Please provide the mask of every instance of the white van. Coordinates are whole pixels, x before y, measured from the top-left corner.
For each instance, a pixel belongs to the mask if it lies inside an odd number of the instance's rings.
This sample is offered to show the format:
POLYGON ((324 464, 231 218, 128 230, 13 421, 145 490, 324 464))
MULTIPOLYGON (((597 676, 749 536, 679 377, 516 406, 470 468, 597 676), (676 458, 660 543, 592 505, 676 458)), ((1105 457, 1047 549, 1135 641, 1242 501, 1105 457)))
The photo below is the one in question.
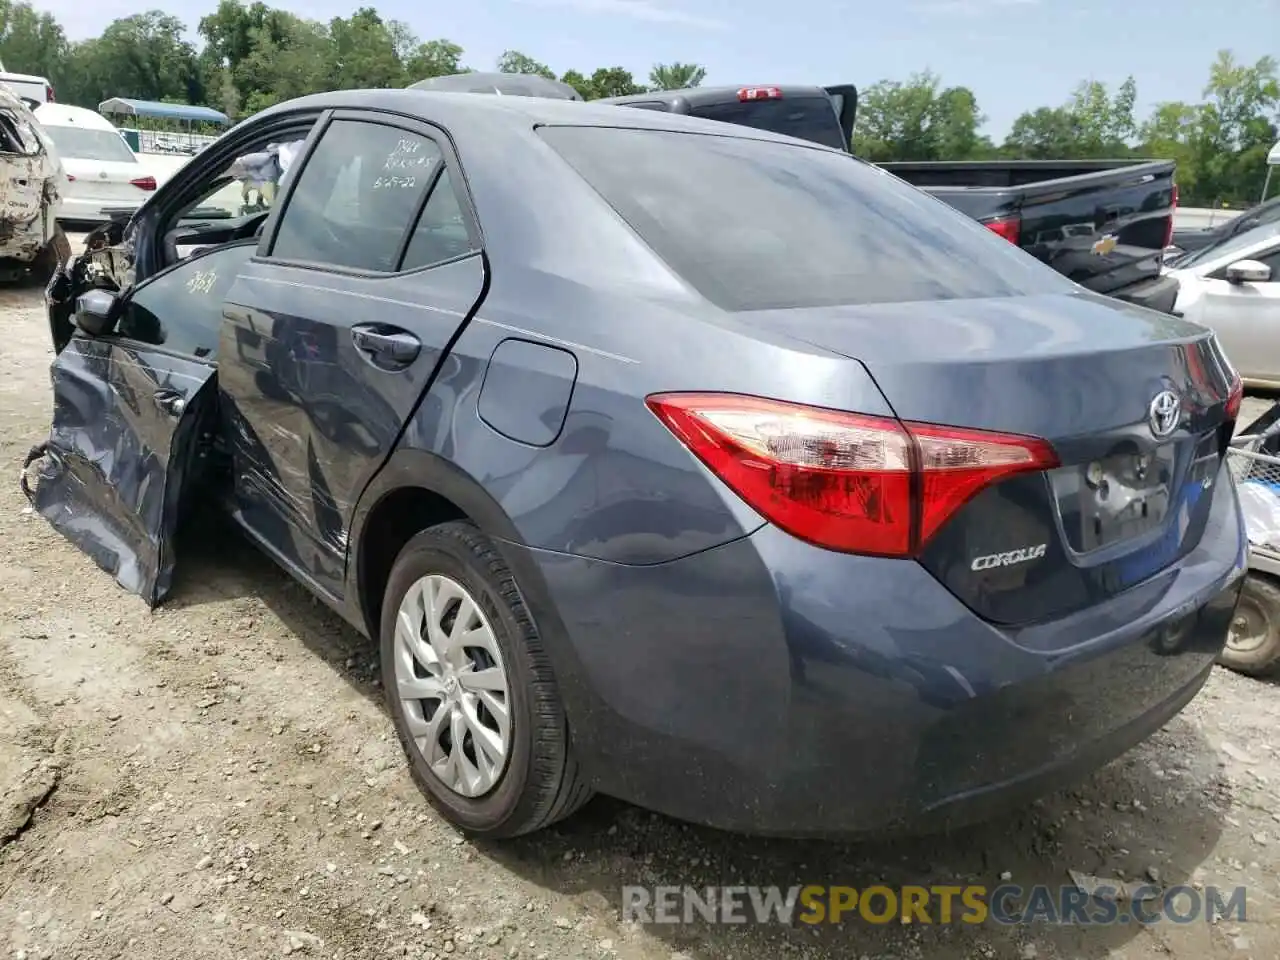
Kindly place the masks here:
POLYGON ((111 218, 106 211, 120 209, 136 209, 157 189, 157 179, 140 162, 117 128, 99 114, 89 109, 47 102, 35 109, 34 114, 44 134, 53 144, 67 176, 60 215, 66 221, 100 222, 111 218))
POLYGON ((6 86, 31 108, 41 104, 55 102, 54 89, 46 77, 7 72, 0 72, 0 82, 6 86))

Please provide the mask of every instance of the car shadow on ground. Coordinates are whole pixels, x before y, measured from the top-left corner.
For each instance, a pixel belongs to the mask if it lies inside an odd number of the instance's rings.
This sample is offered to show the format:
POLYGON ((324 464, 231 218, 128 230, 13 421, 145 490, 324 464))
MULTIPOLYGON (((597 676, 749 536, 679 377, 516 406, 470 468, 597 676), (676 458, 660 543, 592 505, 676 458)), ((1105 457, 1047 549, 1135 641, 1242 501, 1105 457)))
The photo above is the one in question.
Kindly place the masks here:
POLYGON ((261 603, 315 655, 328 664, 360 694, 382 707, 377 647, 314 596, 221 517, 215 514, 192 517, 181 531, 175 549, 179 558, 171 592, 164 602, 164 608, 176 610, 233 602, 261 603))
MULTIPOLYGON (((585 912, 603 918, 623 916, 623 885, 654 887, 763 886, 956 886, 1044 885, 1055 891, 1074 887, 1070 872, 1143 884, 1154 874, 1165 889, 1192 883, 1194 871, 1212 855, 1231 804, 1217 754, 1192 723, 1179 716, 1152 738, 1072 790, 1056 794, 995 821, 944 835, 855 843, 751 838, 680 823, 608 798, 598 797, 571 819, 551 829, 516 841, 477 844, 482 854, 533 884, 577 899, 585 912)), ((1135 923, 1090 926, 941 923, 935 906, 929 907, 932 923, 868 922, 854 912, 841 924, 776 923, 713 924, 696 917, 690 923, 644 924, 645 933, 693 960, 776 960, 785 956, 975 958, 999 960, 1056 954, 1093 960, 1141 936, 1161 937, 1163 928, 1148 930, 1135 923)), ((185 530, 179 548, 182 558, 167 608, 192 608, 234 601, 260 602, 345 681, 382 708, 376 646, 326 608, 256 548, 215 518, 201 518, 185 530)))
MULTIPOLYGON (((692 887, 757 885, 798 886, 983 886, 989 892, 1003 884, 1075 889, 1070 873, 1148 884, 1154 875, 1165 890, 1192 882, 1193 871, 1211 856, 1230 804, 1216 753, 1190 722, 1178 717, 1150 741, 1094 775, 1076 789, 1054 795, 993 822, 942 835, 852 843, 753 839, 677 823, 610 800, 597 800, 576 817, 551 831, 510 843, 484 846, 490 857, 536 883, 623 910, 623 885, 692 887), (1177 770, 1163 770, 1157 763, 1177 761, 1177 770)), ((1026 958, 1036 953, 1027 946, 1041 944, 1040 954, 1099 959, 1138 936, 1151 935, 1135 923, 1091 926, 941 923, 935 900, 929 912, 932 925, 901 923, 900 912, 889 922, 868 922, 852 910, 843 924, 713 924, 696 917, 692 923, 647 924, 644 929, 693 959, 716 960, 727 956, 777 958, 809 950, 836 957, 887 956, 1026 958)))

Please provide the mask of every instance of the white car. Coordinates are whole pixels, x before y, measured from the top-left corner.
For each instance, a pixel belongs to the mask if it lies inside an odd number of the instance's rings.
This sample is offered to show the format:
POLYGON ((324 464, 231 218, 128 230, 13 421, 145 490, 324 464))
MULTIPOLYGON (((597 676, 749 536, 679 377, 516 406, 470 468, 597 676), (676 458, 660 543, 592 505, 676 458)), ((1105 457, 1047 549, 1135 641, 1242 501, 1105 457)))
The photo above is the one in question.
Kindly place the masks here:
POLYGON ((1214 330, 1228 357, 1247 385, 1256 389, 1280 389, 1280 220, 1255 227, 1174 260, 1166 271, 1178 280, 1180 288, 1174 310, 1181 316, 1214 330))
POLYGON ((12 282, 29 274, 41 282, 47 281, 59 264, 69 257, 70 249, 63 231, 56 225, 61 197, 65 187, 65 174, 56 153, 30 110, 19 97, 0 84, 0 243, 0 281, 12 282))
POLYGON ((8 72, 0 64, 0 83, 13 93, 30 108, 54 100, 54 89, 46 77, 8 72))
POLYGON ((60 216, 65 221, 103 221, 111 218, 104 212, 113 209, 132 209, 140 206, 157 187, 156 179, 144 169, 115 126, 94 111, 78 107, 52 103, 39 106, 34 112, 45 135, 52 141, 69 179, 62 190, 63 200, 60 216))

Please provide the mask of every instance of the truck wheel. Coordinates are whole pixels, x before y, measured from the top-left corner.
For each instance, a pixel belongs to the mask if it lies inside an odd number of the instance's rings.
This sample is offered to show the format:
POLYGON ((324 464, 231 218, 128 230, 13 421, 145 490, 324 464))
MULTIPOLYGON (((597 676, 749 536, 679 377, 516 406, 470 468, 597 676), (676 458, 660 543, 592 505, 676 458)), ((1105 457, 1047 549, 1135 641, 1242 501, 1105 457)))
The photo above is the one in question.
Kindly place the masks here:
POLYGON ((1272 579, 1254 573, 1247 577, 1231 626, 1226 646, 1218 658, 1220 664, 1238 672, 1253 676, 1267 673, 1280 659, 1280 587, 1272 579))
POLYGON ((592 796, 576 764, 557 685, 541 639, 508 568, 487 537, 469 522, 456 521, 429 528, 410 539, 394 563, 385 593, 380 629, 381 672, 389 710, 415 780, 435 808, 450 822, 477 837, 501 839, 535 831, 571 814, 592 796))
POLYGON ((57 225, 49 241, 31 263, 30 274, 33 281, 43 286, 47 284, 59 267, 71 258, 71 249, 69 241, 60 225, 57 225))

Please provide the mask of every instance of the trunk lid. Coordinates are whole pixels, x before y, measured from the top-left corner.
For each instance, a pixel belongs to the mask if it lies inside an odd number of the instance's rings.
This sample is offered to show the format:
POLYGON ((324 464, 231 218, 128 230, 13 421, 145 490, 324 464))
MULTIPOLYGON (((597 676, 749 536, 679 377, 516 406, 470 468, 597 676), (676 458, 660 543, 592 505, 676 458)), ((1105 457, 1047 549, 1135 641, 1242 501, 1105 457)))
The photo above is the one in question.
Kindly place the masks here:
POLYGON ((150 194, 131 182, 146 176, 141 164, 137 163, 94 160, 86 160, 63 156, 62 160, 65 171, 72 179, 65 188, 65 195, 72 198, 101 203, 108 206, 124 203, 139 203, 150 194))
POLYGON ((740 319, 861 361, 901 419, 1033 436, 1050 441, 1062 462, 1056 470, 1012 477, 979 493, 947 522, 920 556, 922 564, 981 616, 998 623, 1021 624, 1059 616, 1116 594, 1172 565, 1201 541, 1231 428, 1225 409, 1233 373, 1210 330, 1106 298, 1084 294, 889 304, 739 314, 740 319))

